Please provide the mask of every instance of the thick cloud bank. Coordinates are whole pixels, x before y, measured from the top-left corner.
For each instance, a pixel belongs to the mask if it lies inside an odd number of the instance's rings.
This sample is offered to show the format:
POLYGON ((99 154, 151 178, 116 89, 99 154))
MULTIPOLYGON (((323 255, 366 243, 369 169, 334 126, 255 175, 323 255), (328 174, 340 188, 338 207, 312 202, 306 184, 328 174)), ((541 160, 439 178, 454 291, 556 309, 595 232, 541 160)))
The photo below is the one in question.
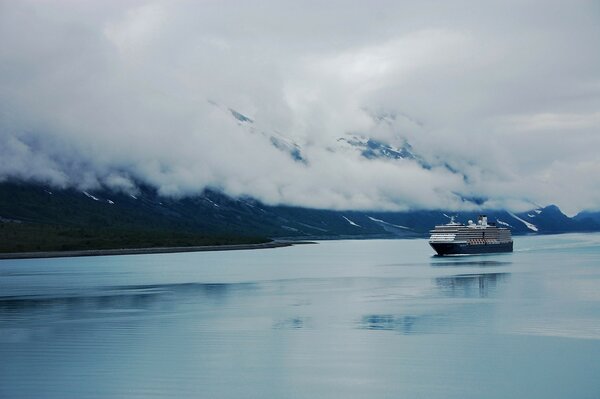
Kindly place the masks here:
POLYGON ((137 181, 151 184, 167 195, 188 195, 212 186, 232 195, 250 195, 267 202, 342 209, 462 208, 472 206, 465 198, 487 198, 487 205, 514 209, 556 203, 568 212, 600 208, 600 50, 600 5, 589 1, 407 2, 398 1, 354 2, 147 1, 82 2, 66 1, 0 1, 0 180, 14 177, 88 189, 107 186, 133 192, 137 181), (397 148, 409 143, 414 159, 367 158, 338 140, 347 137, 368 137, 397 148), (291 156, 286 146, 297 149, 302 156, 291 156), (251 119, 246 121, 231 108, 251 119))

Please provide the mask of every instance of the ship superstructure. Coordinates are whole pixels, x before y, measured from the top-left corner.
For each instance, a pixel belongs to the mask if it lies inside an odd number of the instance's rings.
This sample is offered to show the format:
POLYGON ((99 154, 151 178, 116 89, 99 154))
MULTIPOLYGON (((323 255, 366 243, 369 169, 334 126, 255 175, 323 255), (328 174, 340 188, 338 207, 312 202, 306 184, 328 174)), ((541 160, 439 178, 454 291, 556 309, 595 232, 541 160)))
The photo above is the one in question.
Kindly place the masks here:
POLYGON ((499 228, 493 223, 488 223, 486 215, 480 215, 477 223, 473 223, 470 219, 467 225, 455 222, 453 217, 447 225, 437 225, 431 232, 429 243, 439 255, 474 254, 502 252, 513 252, 513 242, 510 230, 506 228, 499 228))

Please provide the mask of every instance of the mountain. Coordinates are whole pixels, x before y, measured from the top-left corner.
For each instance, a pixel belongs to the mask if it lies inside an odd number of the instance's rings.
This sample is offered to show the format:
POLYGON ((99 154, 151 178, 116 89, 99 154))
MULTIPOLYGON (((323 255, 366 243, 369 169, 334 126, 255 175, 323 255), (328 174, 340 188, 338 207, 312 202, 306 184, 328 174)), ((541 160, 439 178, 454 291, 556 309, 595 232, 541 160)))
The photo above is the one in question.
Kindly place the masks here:
POLYGON ((391 159, 393 160, 404 159, 416 160, 420 158, 414 154, 412 148, 405 140, 402 147, 395 147, 381 141, 364 136, 351 135, 347 137, 339 138, 340 147, 346 146, 356 150, 366 159, 391 159))
MULTIPOLYGON (((511 229, 514 234, 540 234, 582 231, 600 231, 600 213, 582 213, 573 218, 566 217, 556 206, 532 209, 528 212, 514 213, 503 210, 484 210, 465 212, 452 212, 445 210, 418 210, 407 212, 339 211, 288 206, 270 206, 251 198, 232 198, 216 190, 207 189, 200 194, 184 198, 161 197, 153 188, 137 182, 138 189, 134 194, 103 189, 88 191, 72 189, 58 189, 38 184, 16 181, 0 182, 0 251, 10 251, 157 246, 179 246, 261 242, 274 238, 313 238, 317 239, 393 237, 425 237, 434 225, 447 223, 452 215, 463 224, 470 220, 476 220, 479 213, 486 213, 490 221, 511 229)), ((352 153, 369 161, 401 162, 415 162, 425 169, 433 167, 411 145, 394 124, 400 120, 405 128, 418 128, 422 123, 405 115, 396 113, 369 113, 377 127, 393 130, 388 141, 372 137, 367 133, 346 134, 329 144, 328 151, 352 153)), ((295 162, 310 165, 309 147, 234 109, 209 101, 225 117, 230 118, 244 131, 290 157, 295 162)), ((464 201, 479 209, 485 203, 487 198, 463 197, 464 201)), ((436 164, 460 175, 460 171, 438 160, 436 164)))
MULTIPOLYGON (((303 154, 300 146, 292 140, 286 137, 280 133, 258 124, 254 120, 232 108, 227 108, 232 117, 237 121, 239 125, 247 129, 250 134, 258 134, 269 141, 274 147, 283 152, 288 154, 294 161, 301 162, 306 164, 307 161, 303 154)), ((216 102, 209 102, 216 107, 221 108, 216 102)))
POLYGON ((573 219, 579 222, 590 223, 595 223, 600 224, 600 211, 594 211, 596 212, 588 211, 583 211, 573 217, 573 219))
MULTIPOLYGON (((478 212, 451 212, 439 210, 423 210, 403 212, 347 211, 321 210, 287 206, 269 206, 251 198, 232 198, 213 190, 208 190, 197 196, 177 199, 161 197, 152 188, 143 187, 134 195, 107 190, 81 191, 73 189, 57 189, 41 185, 21 182, 0 182, 0 230, 6 250, 18 235, 26 241, 40 233, 51 244, 60 242, 60 234, 70 239, 73 246, 76 240, 72 236, 87 235, 90 246, 99 245, 106 247, 127 243, 131 246, 191 245, 242 242, 259 242, 271 238, 309 238, 316 239, 425 237, 434 225, 447 223, 452 215, 459 221, 476 220, 478 212)), ((490 221, 511 229, 514 234, 540 234, 582 231, 600 231, 600 223, 590 218, 568 218, 555 205, 520 213, 513 213, 502 210, 485 211, 490 221)))
MULTIPOLYGON (((401 142, 399 146, 395 146, 389 143, 370 137, 366 134, 350 134, 343 137, 338 138, 336 146, 328 148, 332 151, 356 151, 363 157, 370 160, 379 159, 398 160, 403 159, 416 161, 422 166, 426 168, 431 167, 422 157, 415 153, 409 142, 405 139, 397 137, 397 141, 401 142)), ((215 102, 209 101, 212 105, 218 108, 223 112, 228 111, 230 115, 237 123, 241 127, 245 129, 251 134, 258 134, 271 143, 274 147, 287 154, 295 161, 307 164, 308 160, 304 154, 302 145, 292 139, 281 133, 261 124, 257 121, 232 108, 226 108, 221 106, 215 102)), ((395 116, 387 114, 375 114, 370 115, 376 124, 386 124, 395 119, 395 116)))

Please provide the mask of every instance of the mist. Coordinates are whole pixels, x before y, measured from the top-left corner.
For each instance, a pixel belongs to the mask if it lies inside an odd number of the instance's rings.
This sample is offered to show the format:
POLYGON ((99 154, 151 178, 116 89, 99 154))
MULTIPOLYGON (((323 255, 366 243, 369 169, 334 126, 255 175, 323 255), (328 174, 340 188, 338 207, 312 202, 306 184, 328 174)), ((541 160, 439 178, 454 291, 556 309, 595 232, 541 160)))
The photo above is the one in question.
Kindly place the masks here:
POLYGON ((597 2, 519 1, 437 3, 433 2, 336 2, 154 1, 84 2, 62 1, 0 2, 0 180, 13 178, 87 190, 105 187, 135 194, 138 184, 149 184, 166 196, 194 195, 209 187, 233 196, 251 196, 267 203, 334 209, 406 210, 411 209, 466 209, 478 206, 464 198, 486 198, 482 206, 520 210, 554 203, 568 214, 600 208, 600 132, 600 51, 600 6, 597 2), (339 138, 369 137, 398 148, 407 142, 419 159, 367 159, 358 152, 341 146, 339 138), (272 143, 273 135, 301 150, 301 162, 272 143), (250 121, 237 119, 232 110, 246 116, 250 121))

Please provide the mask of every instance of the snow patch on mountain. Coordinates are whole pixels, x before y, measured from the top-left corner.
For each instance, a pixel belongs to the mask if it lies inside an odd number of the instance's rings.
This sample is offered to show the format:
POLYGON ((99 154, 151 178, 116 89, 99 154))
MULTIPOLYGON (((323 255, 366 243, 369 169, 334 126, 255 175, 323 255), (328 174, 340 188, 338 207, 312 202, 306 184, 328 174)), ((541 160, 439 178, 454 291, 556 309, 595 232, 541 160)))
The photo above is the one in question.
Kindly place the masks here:
POLYGON ((403 229, 411 230, 408 227, 394 224, 387 222, 383 220, 367 216, 372 221, 384 224, 395 227, 403 229))
POLYGON ((509 212, 508 212, 511 216, 517 220, 522 222, 527 228, 533 231, 538 232, 539 230, 535 225, 519 217, 513 213, 509 212))
POLYGON ((208 198, 205 197, 204 199, 215 207, 219 207, 220 206, 208 198))
POLYGON ((512 228, 513 228, 513 226, 506 222, 499 220, 501 219, 496 219, 496 221, 498 224, 512 228))
POLYGON ((361 227, 361 226, 352 221, 346 217, 344 216, 341 217, 343 218, 350 224, 357 227, 361 227))
POLYGON ((299 222, 296 222, 300 225, 311 229, 317 230, 323 232, 327 232, 328 230, 308 224, 299 222))
POLYGON ((89 198, 90 198, 96 201, 100 201, 98 200, 100 199, 92 195, 85 191, 83 191, 83 194, 89 198))

